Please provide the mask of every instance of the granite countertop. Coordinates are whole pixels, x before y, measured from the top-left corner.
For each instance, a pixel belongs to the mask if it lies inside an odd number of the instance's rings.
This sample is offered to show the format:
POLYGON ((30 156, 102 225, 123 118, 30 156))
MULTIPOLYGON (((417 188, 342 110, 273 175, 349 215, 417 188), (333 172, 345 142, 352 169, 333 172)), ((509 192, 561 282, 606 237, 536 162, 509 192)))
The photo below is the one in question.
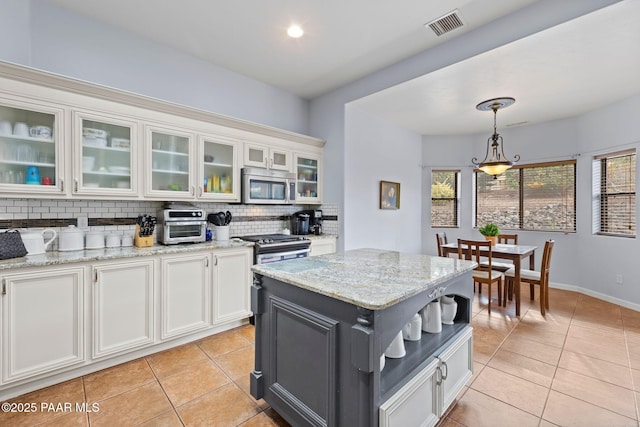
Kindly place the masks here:
POLYGON ((308 234, 310 235, 303 235, 310 240, 318 240, 325 239, 338 238, 338 235, 334 234, 320 234, 322 235, 308 234))
POLYGON ((253 266, 252 270, 257 273, 274 279, 355 305, 374 310, 379 310, 389 307, 424 291, 470 271, 478 265, 474 262, 448 258, 373 249, 358 249, 340 253, 317 256, 253 266))
POLYGON ((0 271, 9 269, 67 264, 81 262, 108 260, 168 254, 176 254, 217 249, 224 249, 240 247, 251 247, 255 244, 238 239, 231 239, 228 241, 210 241, 202 243, 195 243, 171 245, 156 245, 149 247, 140 248, 136 247, 124 247, 84 250, 78 251, 50 251, 40 255, 33 255, 5 260, 0 261, 0 271))

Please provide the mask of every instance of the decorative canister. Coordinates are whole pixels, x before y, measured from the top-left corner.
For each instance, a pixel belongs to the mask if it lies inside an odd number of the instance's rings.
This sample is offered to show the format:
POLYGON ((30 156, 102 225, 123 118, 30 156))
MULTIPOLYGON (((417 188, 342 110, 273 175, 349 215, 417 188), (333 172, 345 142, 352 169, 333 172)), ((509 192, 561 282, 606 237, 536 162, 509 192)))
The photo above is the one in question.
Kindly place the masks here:
POLYGON ((458 305, 453 296, 442 296, 441 299, 441 315, 442 323, 445 324, 450 325, 454 323, 454 319, 457 312, 457 305, 458 305))

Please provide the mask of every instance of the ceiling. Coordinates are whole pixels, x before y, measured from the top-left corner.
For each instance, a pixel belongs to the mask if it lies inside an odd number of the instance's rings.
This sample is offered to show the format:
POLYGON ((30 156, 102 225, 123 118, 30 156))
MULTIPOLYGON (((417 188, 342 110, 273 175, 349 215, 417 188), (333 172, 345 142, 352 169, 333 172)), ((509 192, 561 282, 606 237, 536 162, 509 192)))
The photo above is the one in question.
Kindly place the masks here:
POLYGON ((153 0, 153 8, 150 0, 48 0, 48 2, 176 49, 308 99, 327 92, 489 22, 529 4, 536 0, 411 0, 389 1, 354 0, 153 0), (457 8, 465 26, 439 37, 423 25, 457 8), (293 23, 301 25, 306 32, 299 40, 286 36, 286 28, 293 23))
MULTIPOLYGON (((46 0, 56 5, 179 50, 308 99, 318 96, 526 6, 536 0, 403 0, 396 2, 361 0, 280 0, 258 1, 186 0, 154 0, 152 9, 146 0, 46 0), (457 10, 465 26, 438 37, 423 24, 457 10), (286 29, 292 22, 304 26, 305 34, 300 40, 286 37, 286 29)), ((503 96, 517 98, 514 105, 498 113, 498 127, 541 122, 578 115, 640 92, 640 26, 636 23, 640 12, 640 0, 626 0, 592 13, 359 100, 352 104, 418 133, 434 135, 491 132, 492 113, 476 111, 475 105, 486 99, 503 96)))

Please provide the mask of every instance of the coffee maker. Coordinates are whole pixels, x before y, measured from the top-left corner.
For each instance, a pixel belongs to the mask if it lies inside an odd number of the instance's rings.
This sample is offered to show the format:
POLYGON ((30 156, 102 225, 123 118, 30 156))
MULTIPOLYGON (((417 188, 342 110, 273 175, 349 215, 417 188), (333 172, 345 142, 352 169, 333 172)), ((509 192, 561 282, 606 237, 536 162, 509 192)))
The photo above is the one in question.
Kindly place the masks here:
POLYGON ((323 217, 322 210, 318 209, 313 209, 311 210, 305 210, 294 213, 291 220, 292 224, 292 234, 309 234, 322 235, 322 227, 323 217), (308 217, 308 222, 305 221, 308 217))

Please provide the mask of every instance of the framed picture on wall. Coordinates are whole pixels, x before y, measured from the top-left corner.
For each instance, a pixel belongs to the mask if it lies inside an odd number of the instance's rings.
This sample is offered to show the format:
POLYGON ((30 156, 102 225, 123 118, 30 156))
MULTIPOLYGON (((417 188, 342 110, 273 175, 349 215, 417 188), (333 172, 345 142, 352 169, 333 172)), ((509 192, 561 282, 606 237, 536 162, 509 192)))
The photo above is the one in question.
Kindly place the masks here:
POLYGON ((396 210, 400 208, 400 183, 384 181, 380 181, 380 209, 389 209, 396 210))

